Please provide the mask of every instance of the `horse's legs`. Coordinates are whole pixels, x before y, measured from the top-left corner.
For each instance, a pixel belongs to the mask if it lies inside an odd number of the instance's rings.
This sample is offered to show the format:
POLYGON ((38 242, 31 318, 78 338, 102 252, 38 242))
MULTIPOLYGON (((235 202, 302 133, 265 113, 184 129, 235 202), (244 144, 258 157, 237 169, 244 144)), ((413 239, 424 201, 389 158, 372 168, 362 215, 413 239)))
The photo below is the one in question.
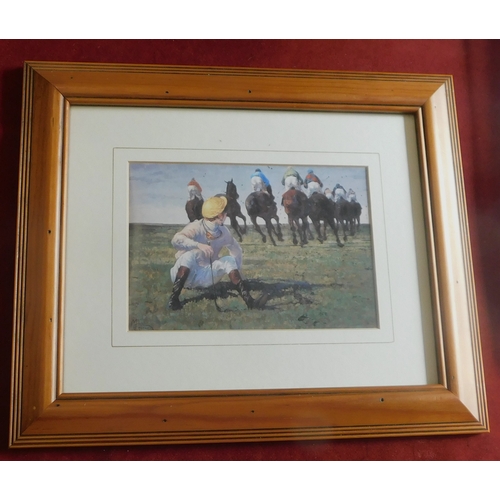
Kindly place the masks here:
POLYGON ((337 221, 337 226, 340 230, 340 226, 342 227, 344 243, 347 241, 347 229, 348 221, 347 223, 348 217, 347 208, 344 203, 339 203, 341 204, 336 204, 334 215, 337 221))
POLYGON ((279 241, 284 241, 283 238, 279 217, 277 215, 273 217, 272 217, 276 222, 276 228, 274 229, 279 241))
POLYGON ((297 245, 298 242, 296 234, 296 221, 289 215, 288 217, 289 221, 289 225, 292 232, 292 240, 294 245, 297 245))
POLYGON ((342 229, 343 237, 344 242, 346 242, 348 238, 347 234, 348 232, 347 223, 345 219, 343 217, 340 221, 340 225, 342 229))
POLYGON ((317 238, 320 243, 323 243, 323 240, 321 232, 321 224, 319 220, 317 219, 313 219, 312 221, 314 226, 317 233, 317 238))
POLYGON ((353 236, 355 235, 356 229, 356 225, 355 227, 356 222, 354 217, 353 217, 349 219, 350 229, 350 235, 353 236))
POLYGON ((308 239, 306 234, 310 234, 312 236, 308 221, 307 222, 307 217, 303 217, 305 218, 302 218, 302 226, 299 231, 301 242, 301 246, 308 244, 308 239))
POLYGON ((314 237, 310 228, 309 224, 307 220, 307 217, 306 217, 302 219, 305 223, 304 226, 304 238, 306 233, 307 233, 309 240, 313 240, 314 238, 314 237))
POLYGON ((243 220, 244 226, 245 227, 241 228, 241 232, 242 234, 246 234, 247 230, 247 226, 246 219, 245 215, 240 211, 239 212, 237 215, 239 218, 243 220))
POLYGON ((230 219, 231 226, 239 237, 239 241, 242 242, 242 237, 238 223, 235 216, 232 216, 230 219))
POLYGON ((344 218, 340 215, 335 216, 336 223, 335 225, 337 230, 335 232, 336 236, 340 230, 341 227, 343 231, 343 237, 344 241, 347 241, 346 227, 346 223, 344 218))
MULTIPOLYGON (((336 223, 335 219, 331 218, 333 219, 328 219, 328 223, 332 229, 336 238, 337 244, 339 247, 343 247, 344 245, 341 241, 338 234, 338 226, 336 223)), ((326 227, 326 222, 325 225, 326 227)))
POLYGON ((261 235, 263 244, 264 243, 266 243, 266 237, 264 233, 261 230, 258 224, 257 223, 257 218, 256 216, 252 216, 250 217, 255 230, 261 235))
POLYGON ((266 226, 268 233, 270 239, 273 245, 276 246, 276 243, 274 239, 272 234, 274 230, 274 228, 270 219, 268 218, 265 219, 266 226))
POLYGON ((347 225, 346 220, 342 218, 341 223, 343 232, 343 236, 344 242, 346 242, 348 238, 347 233, 347 225))

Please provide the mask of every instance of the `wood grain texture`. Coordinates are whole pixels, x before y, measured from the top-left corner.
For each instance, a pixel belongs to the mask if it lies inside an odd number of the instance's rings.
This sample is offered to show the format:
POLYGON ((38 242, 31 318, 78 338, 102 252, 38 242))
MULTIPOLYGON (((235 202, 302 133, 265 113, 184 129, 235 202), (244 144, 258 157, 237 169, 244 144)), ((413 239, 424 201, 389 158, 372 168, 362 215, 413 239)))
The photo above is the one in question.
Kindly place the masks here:
POLYGON ((201 105, 238 107, 242 105, 255 107, 266 103, 269 108, 296 107, 332 104, 338 105, 385 106, 422 106, 427 100, 443 83, 443 77, 428 78, 417 75, 398 75, 384 74, 265 70, 216 68, 103 65, 69 65, 63 68, 59 63, 32 63, 39 74, 50 81, 71 103, 114 104, 134 102, 138 105, 154 105, 172 103, 179 105, 185 103, 201 105))
POLYGON ((26 160, 21 167, 22 178, 18 232, 18 248, 24 251, 18 251, 18 277, 17 284, 19 299, 17 304, 16 331, 18 345, 15 349, 15 364, 25 369, 18 370, 15 384, 18 389, 18 408, 20 412, 16 421, 20 428, 28 427, 55 397, 53 361, 56 351, 56 330, 58 287, 57 288, 59 243, 58 236, 58 220, 60 213, 59 195, 62 145, 63 98, 57 90, 34 72, 27 72, 26 85, 28 90, 37 89, 26 101, 26 112, 25 121, 39 125, 30 126, 23 139, 23 156, 26 160))
POLYGON ((114 398, 95 398, 94 394, 72 399, 60 399, 49 406, 44 413, 21 437, 19 445, 43 445, 49 441, 60 444, 74 442, 74 428, 81 429, 78 442, 92 442, 102 444, 130 443, 139 438, 154 444, 225 441, 246 441, 319 438, 389 435, 406 435, 435 433, 480 432, 482 428, 455 395, 441 386, 392 389, 379 388, 327 391, 274 391, 214 394, 190 394, 146 396, 118 395, 114 398))
POLYGON ((26 64, 19 206, 12 386, 11 447, 247 441, 471 433, 488 431, 488 422, 466 214, 452 79, 448 76, 320 72, 214 68, 35 62, 26 64), (269 391, 131 394, 60 394, 59 388, 63 334, 60 324, 64 312, 61 297, 64 237, 62 230, 65 201, 64 179, 67 164, 64 152, 67 133, 67 113, 70 106, 82 104, 97 105, 211 107, 217 108, 333 110, 413 113, 417 118, 429 261, 432 288, 436 341, 441 377, 439 386, 269 391))

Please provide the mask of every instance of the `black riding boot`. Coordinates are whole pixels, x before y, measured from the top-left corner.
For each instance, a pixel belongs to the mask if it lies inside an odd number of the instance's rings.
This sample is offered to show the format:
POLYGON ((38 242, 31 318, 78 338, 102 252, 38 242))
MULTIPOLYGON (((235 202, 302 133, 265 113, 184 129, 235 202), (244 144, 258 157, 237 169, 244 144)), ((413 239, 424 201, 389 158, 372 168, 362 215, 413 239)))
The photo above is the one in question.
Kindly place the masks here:
POLYGON ((180 294, 188 277, 190 270, 189 268, 182 266, 178 270, 173 286, 172 293, 168 302, 168 308, 172 310, 178 310, 182 309, 182 305, 179 299, 180 294))
POLYGON ((264 293, 256 299, 251 296, 249 288, 248 283, 242 279, 240 274, 238 270, 234 270, 229 273, 229 277, 231 281, 236 287, 240 295, 249 309, 262 309, 265 305, 268 299, 268 295, 264 293))

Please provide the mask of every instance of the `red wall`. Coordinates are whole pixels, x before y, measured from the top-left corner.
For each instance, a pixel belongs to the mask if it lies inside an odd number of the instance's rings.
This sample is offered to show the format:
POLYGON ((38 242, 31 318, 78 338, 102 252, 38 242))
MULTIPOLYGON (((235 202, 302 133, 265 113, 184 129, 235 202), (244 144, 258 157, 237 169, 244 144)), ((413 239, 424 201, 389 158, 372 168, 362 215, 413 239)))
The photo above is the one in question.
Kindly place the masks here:
POLYGON ((236 41, 198 40, 24 40, 0 40, 0 215, 1 221, 0 298, 0 459, 7 460, 318 460, 496 460, 500 458, 500 393, 497 389, 500 378, 500 309, 498 303, 500 279, 496 256, 500 255, 500 197, 496 194, 500 187, 500 92, 500 41, 474 40, 240 40, 236 41), (12 451, 7 449, 9 408, 13 293, 19 147, 22 89, 22 66, 24 60, 40 60, 256 67, 453 74, 454 76, 475 271, 491 431, 484 435, 332 441, 144 447, 74 448, 12 451))

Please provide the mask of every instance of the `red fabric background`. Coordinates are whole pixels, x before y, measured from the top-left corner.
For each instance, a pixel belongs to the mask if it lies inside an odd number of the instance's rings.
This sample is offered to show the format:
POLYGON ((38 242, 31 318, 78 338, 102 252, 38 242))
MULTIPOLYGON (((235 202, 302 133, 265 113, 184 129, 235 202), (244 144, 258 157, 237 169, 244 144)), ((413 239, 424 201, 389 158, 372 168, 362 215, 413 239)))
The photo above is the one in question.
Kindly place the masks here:
POLYGON ((1 227, 0 250, 0 459, 5 460, 496 460, 500 458, 500 311, 498 304, 500 277, 497 262, 500 249, 500 198, 497 194, 500 187, 500 143, 498 139, 500 120, 500 41, 474 40, 140 40, 0 40, 0 209, 1 227), (19 149, 22 89, 22 66, 24 60, 39 60, 229 66, 450 74, 454 76, 475 271, 491 430, 490 434, 467 436, 242 444, 13 450, 7 448, 9 408, 13 293, 19 149))

